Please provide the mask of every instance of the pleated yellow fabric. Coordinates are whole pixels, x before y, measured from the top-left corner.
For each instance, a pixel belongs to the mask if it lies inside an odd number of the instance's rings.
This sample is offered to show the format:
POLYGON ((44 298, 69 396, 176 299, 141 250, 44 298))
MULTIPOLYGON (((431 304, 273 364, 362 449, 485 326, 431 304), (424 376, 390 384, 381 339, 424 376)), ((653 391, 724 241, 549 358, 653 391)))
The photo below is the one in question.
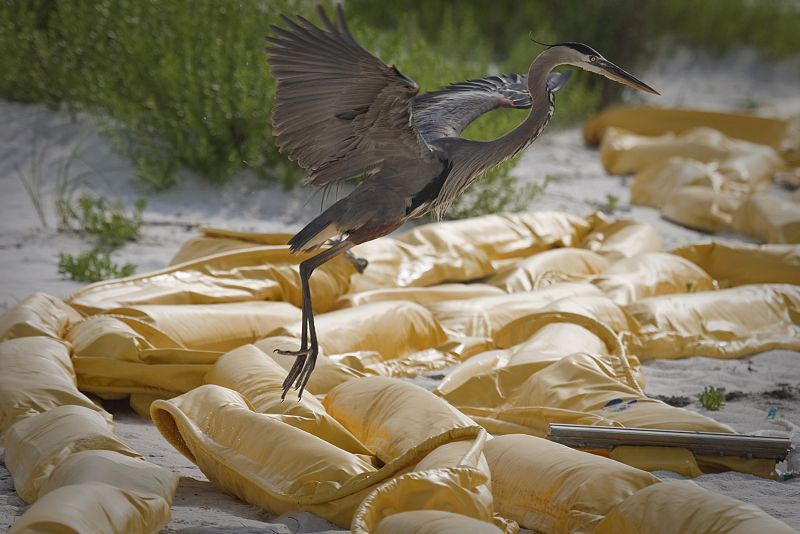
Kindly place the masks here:
POLYGON ((366 377, 344 383, 331 390, 324 400, 325 409, 341 423, 384 463, 388 463, 402 456, 420 444, 446 434, 459 434, 463 431, 467 431, 465 435, 476 435, 481 427, 447 403, 425 390, 411 383, 384 377, 366 377))
POLYGON ((139 533, 156 532, 169 522, 172 499, 178 482, 178 477, 168 470, 141 459, 106 450, 87 450, 71 454, 59 464, 41 486, 41 497, 13 524, 10 533, 39 532, 72 534, 139 533))
POLYGON ((637 322, 636 333, 626 336, 626 343, 630 351, 643 359, 661 358, 665 359, 699 355, 708 357, 731 358, 775 348, 800 349, 800 286, 785 284, 753 284, 718 291, 658 296, 643 299, 625 307, 626 312, 637 322))
POLYGON ((9 429, 4 436, 5 455, 8 468, 14 480, 14 486, 19 496, 29 504, 39 497, 42 485, 46 483, 54 469, 71 454, 85 450, 106 450, 133 457, 140 456, 123 443, 113 434, 111 422, 96 411, 81 406, 63 405, 18 422, 9 429))
POLYGON ((768 192, 762 192, 748 198, 738 210, 733 214, 732 223, 733 229, 744 234, 756 237, 769 243, 780 243, 800 244, 800 203, 796 200, 768 192))
POLYGON ((591 278, 591 282, 596 285, 617 304, 626 305, 647 297, 666 294, 706 291, 717 289, 717 283, 697 265, 679 256, 665 253, 652 252, 642 254, 615 262, 598 275, 591 278))
POLYGON ((0 436, 18 421, 47 411, 58 406, 67 405, 80 406, 99 413, 109 421, 111 416, 78 390, 67 344, 61 340, 48 337, 23 337, 0 342, 0 366, 3 370, 0 374, 0 436))
MULTIPOLYGON (((92 284, 76 292, 66 302, 83 313, 95 313, 115 308, 145 304, 205 304, 265 300, 281 300, 299 307, 302 301, 298 264, 309 255, 291 255, 288 246, 264 245, 222 252, 181 263, 150 273, 92 284)), ((331 308, 339 295, 347 291, 350 276, 356 269, 349 261, 340 257, 319 267, 311 281, 315 309, 323 311, 331 308)))
POLYGON ((478 534, 499 534, 504 531, 492 524, 474 519, 460 514, 445 511, 433 510, 416 510, 418 511, 402 512, 390 516, 383 520, 372 531, 353 531, 357 532, 374 532, 378 534, 459 534, 468 532, 478 534))
MULTIPOLYGON (((217 351, 225 351, 256 341, 280 327, 300 320, 300 308, 284 302, 262 301, 239 302, 188 306, 182 305, 140 305, 109 310, 108 314, 133 317, 152 325, 182 347, 191 349, 217 351)), ((155 342, 155 346, 164 347, 155 342)))
POLYGON ((517 524, 500 519, 495 522, 493 515, 493 499, 490 487, 490 476, 489 467, 482 452, 486 441, 486 433, 482 432, 476 439, 452 442, 439 446, 415 466, 414 471, 400 475, 381 485, 364 500, 357 510, 352 523, 352 532, 364 534, 377 531, 391 531, 405 525, 415 518, 406 515, 399 519, 390 519, 399 511, 403 513, 439 510, 452 513, 454 503, 458 503, 457 513, 452 516, 440 517, 437 522, 444 528, 453 528, 457 525, 472 526, 479 531, 498 532, 498 527, 509 533, 517 532, 517 524), (464 516, 474 520, 466 521, 464 516))
POLYGON ((335 419, 328 414, 320 402, 313 395, 307 395, 296 402, 283 402, 280 398, 286 371, 269 356, 253 345, 244 345, 222 356, 205 377, 206 383, 219 385, 239 392, 249 401, 255 412, 281 415, 281 421, 319 437, 340 448, 355 454, 369 454, 368 450, 348 431, 335 419))
POLYGON ((608 221, 600 215, 595 215, 596 223, 589 234, 585 236, 581 246, 597 253, 612 262, 624 258, 648 252, 656 252, 662 250, 662 245, 660 237, 654 228, 648 224, 631 220, 608 221))
POLYGON ((723 287, 762 283, 783 283, 800 285, 800 245, 756 245, 745 243, 708 242, 684 246, 671 251, 699 266, 723 287))
POLYGON ((41 292, 37 292, 22 300, 0 317, 0 341, 13 338, 35 336, 47 336, 60 339, 70 327, 82 319, 80 314, 61 300, 41 292))
MULTIPOLYGON (((383 301, 331 312, 314 317, 321 350, 328 354, 338 354, 355 351, 368 350, 377 352, 385 359, 397 358, 415 351, 437 346, 447 340, 447 336, 441 326, 426 308, 409 301, 383 301)), ((300 338, 302 326, 299 321, 289 326, 277 329, 273 334, 300 338)))
POLYGON ((364 274, 353 279, 351 291, 358 292, 379 288, 396 287, 425 286, 448 282, 468 281, 493 274, 503 262, 528 256, 537 252, 560 246, 576 246, 590 228, 590 221, 573 216, 554 212, 539 212, 534 213, 491 215, 460 221, 452 221, 421 226, 395 239, 381 239, 354 247, 353 253, 369 261, 369 267, 364 274))
POLYGON ((489 296, 503 295, 503 290, 488 284, 472 283, 470 284, 441 284, 429 287, 382 288, 347 294, 340 298, 336 306, 342 308, 358 306, 371 303, 386 301, 407 301, 426 306, 445 300, 463 300, 489 296))
POLYGON ((213 484, 231 494, 276 513, 282 513, 302 507, 343 527, 349 524, 356 506, 363 500, 370 485, 365 477, 378 471, 364 457, 347 452, 315 436, 282 421, 280 417, 254 412, 245 398, 235 391, 215 385, 204 385, 169 401, 157 400, 151 405, 151 417, 161 433, 171 444, 200 468, 213 484))
POLYGON ((680 134, 699 127, 712 128, 721 132, 727 136, 769 146, 776 150, 780 150, 789 136, 787 120, 743 114, 670 108, 672 109, 630 106, 612 108, 597 115, 584 125, 584 136, 588 143, 597 145, 605 138, 607 128, 615 127, 646 136, 655 136, 671 133, 680 134))
POLYGON ((741 534, 757 532, 781 534, 796 532, 785 524, 771 517, 757 507, 725 496, 707 491, 690 481, 666 481, 640 490, 608 512, 607 516, 598 524, 594 532, 601 534, 614 534, 622 532, 633 534, 664 534, 678 532, 712 532, 724 534, 741 534))
POLYGON ((644 488, 660 483, 656 476, 602 457, 577 451, 543 439, 525 435, 505 435, 489 441, 483 449, 492 474, 492 487, 497 513, 518 522, 521 527, 545 534, 568 532, 580 533, 591 532, 611 509, 644 488))
POLYGON ((183 244, 170 261, 170 266, 191 261, 196 259, 221 253, 253 247, 255 245, 286 245, 293 234, 289 233, 261 233, 243 232, 222 228, 202 226, 198 229, 202 235, 191 239, 183 244))
MULTIPOLYGON (((519 525, 541 532, 658 531, 652 523, 659 509, 679 509, 681 501, 645 470, 668 469, 690 476, 726 468, 771 477, 775 461, 697 455, 686 449, 622 446, 595 456, 542 440, 551 422, 732 433, 731 427, 645 396, 639 359, 702 355, 729 358, 772 348, 800 349, 800 253, 795 245, 697 244, 666 253, 654 227, 640 221, 543 213, 492 216, 420 226, 395 238, 374 241, 355 248, 355 256, 369 261, 365 274, 357 273, 351 258, 342 257, 316 271, 311 280, 321 354, 302 400, 281 400, 282 382, 295 357, 276 354, 274 349, 298 349, 301 334, 298 262, 308 256, 289 255, 285 234, 250 234, 211 229, 179 250, 171 267, 158 272, 87 286, 65 302, 35 294, 0 318, 0 430, 5 430, 6 460, 21 498, 33 503, 14 531, 101 532, 154 532, 167 523, 175 477, 142 459, 113 434, 109 416, 74 387, 108 399, 128 397, 139 413, 148 412, 164 438, 194 463, 222 490, 277 514, 303 509, 357 532, 515 532, 519 525), (414 377, 450 366, 435 393, 396 377, 414 377)), ((766 211, 758 191, 769 171, 771 149, 736 154, 743 144, 706 132, 695 133, 700 161, 726 156, 726 166, 692 162, 687 172, 678 169, 680 192, 699 185, 746 202, 760 202, 768 227, 792 235, 792 220, 766 211), (728 184, 715 190, 718 175, 728 184)), ((693 518, 659 516, 676 531, 712 529, 718 526, 701 505, 718 511, 729 531, 772 526, 742 503, 718 500, 706 491, 692 492, 693 518)), ((619 132, 609 165, 622 169, 635 167, 637 156, 621 145, 633 139, 640 152, 672 165, 667 148, 681 145, 687 139, 645 140, 619 132)), ((671 182, 658 174, 639 192, 653 202, 670 193, 671 182)), ((721 209, 712 216, 735 218, 741 212, 721 209)))
POLYGON ((501 269, 493 276, 488 279, 488 283, 503 289, 508 292, 516 292, 529 291, 549 286, 556 282, 585 280, 589 275, 598 274, 608 267, 609 261, 595 252, 578 248, 560 248, 539 253, 501 269))
POLYGON ((657 207, 663 217, 683 225, 709 232, 732 230, 773 243, 800 243, 800 206, 789 194, 779 194, 777 190, 765 191, 775 174, 789 164, 799 165, 800 141, 786 122, 760 117, 696 113, 679 110, 634 109, 642 115, 631 114, 632 109, 620 109, 602 114, 586 126, 585 135, 595 141, 601 141, 601 158, 607 171, 614 174, 637 173, 631 185, 631 202, 657 207), (745 124, 758 125, 763 131, 747 131, 745 124), (643 124, 643 117, 649 117, 658 124, 643 124))
POLYGON ((589 283, 566 282, 554 284, 538 291, 515 293, 494 297, 485 297, 463 301, 445 301, 434 304, 429 307, 438 321, 449 330, 467 336, 493 338, 504 326, 521 317, 540 311, 549 304, 560 299, 581 296, 602 296, 601 290, 589 283))
POLYGON ((9 534, 29 534, 33 533, 50 534, 118 534, 150 533, 157 532, 169 522, 171 499, 167 501, 151 494, 143 494, 102 483, 91 483, 63 486, 46 494, 29 508, 11 527, 9 534))
MULTIPOLYGON (((151 416, 162 435, 200 468, 214 484, 246 501, 280 514, 301 507, 344 527, 349 526, 357 507, 365 497, 390 477, 413 468, 421 459, 441 445, 460 440, 475 440, 484 431, 442 400, 412 384, 382 377, 357 379, 343 384, 326 397, 326 409, 382 462, 370 456, 353 454, 283 421, 281 416, 257 413, 245 398, 235 391, 215 385, 204 385, 169 401, 157 400, 151 405, 151 416), (390 411, 407 405, 408 416, 401 417, 402 421, 411 421, 412 409, 416 409, 415 428, 404 429, 390 411), (342 388, 357 395, 363 404, 340 403, 331 408, 342 388), (359 416, 376 415, 378 420, 359 420, 359 416)), ((279 390, 271 394, 279 400, 279 390)), ((454 491, 467 491, 463 488, 454 487, 454 491)))

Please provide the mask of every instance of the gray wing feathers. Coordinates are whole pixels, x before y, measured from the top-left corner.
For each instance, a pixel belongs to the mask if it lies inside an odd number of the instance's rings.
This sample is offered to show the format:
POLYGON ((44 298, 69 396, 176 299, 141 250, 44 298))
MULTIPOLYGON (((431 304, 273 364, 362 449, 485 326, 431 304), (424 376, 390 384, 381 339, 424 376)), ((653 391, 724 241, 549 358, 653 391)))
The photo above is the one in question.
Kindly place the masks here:
MULTIPOLYGON (((527 85, 527 76, 518 74, 502 74, 448 85, 442 89, 416 97, 414 101, 414 119, 418 130, 427 143, 442 137, 458 137, 468 125, 482 115, 498 108, 509 108, 526 109, 532 107, 533 103, 527 85)), ((548 75, 547 82, 550 90, 555 93, 565 84, 573 71, 563 73, 553 72, 548 75)))
POLYGON ((417 158, 431 151, 413 127, 411 102, 419 87, 392 66, 387 65, 360 46, 348 31, 340 6, 337 10, 337 24, 332 23, 320 8, 323 30, 300 16, 296 22, 284 17, 286 29, 275 27, 267 50, 272 73, 278 84, 273 111, 273 132, 279 149, 309 172, 308 182, 321 185, 365 174, 374 174, 389 159, 417 158))
POLYGON ((485 113, 501 107, 525 109, 532 106, 530 94, 527 87, 527 77, 519 74, 504 74, 452 84, 436 91, 417 97, 414 102, 414 117, 417 128, 426 141, 444 137, 457 137, 472 122, 485 113))

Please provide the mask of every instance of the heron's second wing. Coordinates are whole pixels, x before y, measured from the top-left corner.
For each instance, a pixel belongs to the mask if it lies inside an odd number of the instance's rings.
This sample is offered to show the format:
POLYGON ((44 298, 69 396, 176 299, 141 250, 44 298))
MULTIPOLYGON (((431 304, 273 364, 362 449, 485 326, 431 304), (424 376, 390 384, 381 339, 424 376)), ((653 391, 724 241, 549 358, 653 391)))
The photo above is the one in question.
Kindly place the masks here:
POLYGON ((501 107, 526 109, 533 105, 527 86, 527 77, 519 74, 504 74, 452 84, 439 90, 424 94, 414 99, 414 118, 418 129, 427 142, 442 137, 457 137, 473 121, 485 113, 501 107))
POLYGON ((413 126, 411 102, 419 89, 416 83, 368 52, 355 41, 347 28, 339 5, 336 24, 332 23, 320 7, 320 14, 324 30, 301 17, 296 22, 284 17, 287 28, 273 27, 276 35, 267 39, 272 43, 268 48, 270 67, 277 84, 273 113, 273 131, 279 149, 309 172, 309 182, 320 185, 378 171, 388 158, 414 159, 424 155, 431 156, 430 150, 413 126))
MULTIPOLYGON (((527 85, 527 76, 518 74, 502 74, 448 85, 442 89, 419 96, 414 99, 414 119, 421 136, 428 142, 438 138, 459 136, 468 125, 483 114, 498 108, 512 108, 523 109, 530 108, 533 104, 527 85)), ((559 90, 569 77, 569 72, 565 74, 554 72, 548 75, 548 86, 552 92, 559 90)))

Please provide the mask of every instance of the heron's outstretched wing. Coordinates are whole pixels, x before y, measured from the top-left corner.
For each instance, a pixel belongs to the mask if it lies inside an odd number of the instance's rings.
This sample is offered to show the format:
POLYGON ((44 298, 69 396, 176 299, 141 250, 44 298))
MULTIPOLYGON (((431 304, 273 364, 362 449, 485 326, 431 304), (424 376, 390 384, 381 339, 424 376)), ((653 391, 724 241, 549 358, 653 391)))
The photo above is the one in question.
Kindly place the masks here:
POLYGON ((337 21, 334 25, 320 8, 320 15, 324 28, 318 27, 301 17, 295 22, 285 17, 286 29, 273 26, 276 35, 269 38, 269 61, 277 86, 273 112, 273 131, 279 149, 309 172, 308 181, 318 186, 378 171, 388 159, 418 159, 422 156, 432 157, 431 150, 419 135, 412 120, 412 100, 419 90, 417 84, 361 47, 353 38, 346 25, 341 7, 337 5, 337 21))
POLYGON ((527 76, 515 74, 505 74, 451 84, 439 90, 427 93, 414 99, 414 120, 421 135, 428 141, 443 137, 457 137, 472 122, 485 113, 501 107, 525 109, 531 107, 531 99, 527 86, 527 76))
MULTIPOLYGON (((420 135, 428 142, 438 138, 459 136, 468 125, 482 115, 497 108, 509 108, 526 109, 533 105, 527 85, 527 76, 518 74, 502 74, 448 85, 441 89, 414 98, 414 120, 420 135)), ((566 81, 570 74, 552 73, 548 76, 548 84, 552 91, 557 91, 566 81)))

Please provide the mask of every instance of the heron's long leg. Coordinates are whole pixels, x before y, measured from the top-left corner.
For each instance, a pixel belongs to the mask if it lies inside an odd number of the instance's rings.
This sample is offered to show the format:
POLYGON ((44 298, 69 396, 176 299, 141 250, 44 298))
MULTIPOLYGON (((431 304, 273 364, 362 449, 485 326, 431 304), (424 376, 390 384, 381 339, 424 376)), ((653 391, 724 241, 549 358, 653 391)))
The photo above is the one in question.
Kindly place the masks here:
POLYGON ((302 292, 303 323, 301 349, 295 353, 284 351, 276 351, 283 354, 292 354, 297 355, 297 359, 293 365, 283 383, 282 400, 293 385, 299 392, 300 398, 315 366, 316 359, 318 352, 318 342, 314 323, 310 285, 310 276, 317 267, 341 253, 350 249, 355 244, 347 240, 344 240, 300 264, 300 272, 302 292), (310 345, 307 345, 307 341, 310 336, 310 345))

